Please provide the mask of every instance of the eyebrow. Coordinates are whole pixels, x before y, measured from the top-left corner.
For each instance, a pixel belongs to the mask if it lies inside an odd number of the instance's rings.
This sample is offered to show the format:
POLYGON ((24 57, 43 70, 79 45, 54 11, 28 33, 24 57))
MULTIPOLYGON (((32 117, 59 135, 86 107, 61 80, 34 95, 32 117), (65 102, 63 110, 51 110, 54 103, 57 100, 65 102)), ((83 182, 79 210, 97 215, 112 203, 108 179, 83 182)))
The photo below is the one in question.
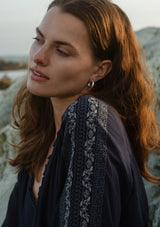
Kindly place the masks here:
MULTIPOLYGON (((55 40, 52 42, 58 45, 62 45, 69 46, 74 49, 76 50, 76 49, 73 45, 69 43, 64 41, 55 40)), ((37 34, 38 32, 40 34, 42 38, 44 38, 44 34, 42 33, 38 27, 36 27, 37 34)))
POLYGON ((36 28, 36 32, 39 33, 44 39, 44 35, 43 34, 37 26, 36 28))

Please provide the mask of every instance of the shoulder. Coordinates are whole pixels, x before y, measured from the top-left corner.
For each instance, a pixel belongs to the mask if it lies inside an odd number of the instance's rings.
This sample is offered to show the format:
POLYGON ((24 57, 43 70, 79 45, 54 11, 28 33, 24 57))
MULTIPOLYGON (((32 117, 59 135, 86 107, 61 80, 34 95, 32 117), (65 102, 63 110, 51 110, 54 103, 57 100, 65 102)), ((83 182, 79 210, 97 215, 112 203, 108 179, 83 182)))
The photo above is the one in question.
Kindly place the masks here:
POLYGON ((126 134, 125 129, 121 120, 117 113, 113 108, 113 107, 93 96, 89 95, 86 95, 81 97, 72 103, 66 110, 62 118, 62 120, 69 123, 70 121, 72 125, 75 120, 77 124, 79 120, 83 126, 83 122, 87 122, 89 121, 90 123, 94 121, 97 126, 101 127, 107 132, 113 136, 122 136, 126 136, 126 134))
POLYGON ((98 123, 102 126, 105 127, 110 131, 118 127, 122 130, 124 130, 124 127, 118 114, 114 109, 114 108, 101 100, 93 96, 89 95, 86 95, 81 97, 71 104, 66 110, 63 116, 63 119, 70 117, 80 118, 85 116, 84 120, 88 117, 96 118, 98 123))
POLYGON ((97 98, 93 96, 89 95, 86 95, 82 96, 72 103, 66 110, 63 116, 63 120, 72 114, 77 115, 75 116, 80 117, 86 115, 86 116, 91 115, 96 118, 100 114, 102 114, 102 112, 106 115, 107 113, 108 105, 97 98))
POLYGON ((77 137, 75 137, 78 141, 80 133, 88 137, 92 134, 92 139, 94 138, 97 143, 107 147, 107 154, 112 156, 116 154, 119 158, 119 160, 124 162, 129 161, 130 156, 132 152, 131 153, 131 148, 129 139, 126 131, 121 119, 115 110, 111 106, 97 98, 93 96, 89 95, 85 95, 78 99, 68 107, 63 117, 65 120, 65 125, 70 130, 68 131, 77 132, 77 137))
POLYGON ((90 95, 86 95, 81 97, 71 104, 67 109, 64 114, 63 119, 65 122, 65 126, 71 128, 73 132, 73 128, 77 129, 79 134, 81 132, 87 136, 89 132, 90 133, 94 134, 96 140, 99 140, 99 144, 101 142, 106 145, 108 149, 109 154, 111 149, 113 154, 113 149, 117 149, 117 155, 124 156, 125 160, 131 153, 131 148, 129 139, 125 128, 117 112, 111 106, 97 98, 90 95))

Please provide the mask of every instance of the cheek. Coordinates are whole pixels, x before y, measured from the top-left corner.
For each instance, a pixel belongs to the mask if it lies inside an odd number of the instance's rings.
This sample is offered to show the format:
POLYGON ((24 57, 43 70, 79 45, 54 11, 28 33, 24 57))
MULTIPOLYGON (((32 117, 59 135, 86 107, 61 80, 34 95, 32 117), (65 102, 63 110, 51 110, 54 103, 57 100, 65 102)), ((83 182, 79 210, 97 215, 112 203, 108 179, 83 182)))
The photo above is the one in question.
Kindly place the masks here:
POLYGON ((91 74, 91 66, 83 63, 79 62, 78 63, 73 61, 71 64, 63 64, 65 65, 60 64, 57 71, 58 78, 59 80, 70 81, 87 81, 91 74))
POLYGON ((51 76, 53 81, 55 82, 53 83, 60 83, 64 84, 66 82, 70 81, 75 76, 76 72, 75 67, 73 70, 73 66, 72 66, 69 64, 63 63, 63 61, 58 61, 53 60, 53 65, 51 65, 50 70, 50 71, 49 75, 53 75, 51 76))
POLYGON ((81 83, 82 79, 82 77, 80 71, 74 68, 75 69, 71 68, 73 69, 69 68, 66 68, 66 70, 62 70, 60 74, 58 75, 58 79, 62 86, 62 84, 67 87, 70 88, 70 86, 75 85, 78 83, 78 84, 81 83))

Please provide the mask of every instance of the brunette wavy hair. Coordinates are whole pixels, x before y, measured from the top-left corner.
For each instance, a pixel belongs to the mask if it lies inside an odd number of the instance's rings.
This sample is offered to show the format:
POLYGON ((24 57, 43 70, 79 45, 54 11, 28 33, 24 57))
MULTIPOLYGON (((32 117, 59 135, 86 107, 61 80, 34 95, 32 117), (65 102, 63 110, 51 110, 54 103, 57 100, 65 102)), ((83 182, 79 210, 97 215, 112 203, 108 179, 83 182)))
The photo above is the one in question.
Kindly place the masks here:
MULTIPOLYGON (((129 20, 125 13, 119 7, 108 0, 55 0, 49 5, 48 10, 57 5, 62 11, 73 15, 83 21, 87 28, 93 52, 95 58, 100 60, 109 59, 112 61, 112 71, 102 79, 95 83, 95 87, 91 90, 91 94, 111 105, 119 114, 124 124, 127 131, 138 166, 143 177, 149 181, 155 183, 160 184, 160 177, 155 177, 148 171, 147 166, 149 151, 155 150, 160 151, 160 132, 158 123, 155 112, 156 108, 156 97, 153 86, 152 80, 146 68, 145 61, 142 55, 142 48, 133 30, 129 20)), ((18 150, 17 156, 12 160, 10 160, 11 165, 17 167, 17 171, 24 167, 30 173, 38 177, 38 171, 43 164, 48 152, 49 147, 53 140, 55 135, 54 115, 50 98, 39 97, 32 94, 26 89, 26 84, 23 84, 18 93, 13 108, 13 113, 14 125, 19 129, 20 137, 20 142, 17 146, 18 150)))

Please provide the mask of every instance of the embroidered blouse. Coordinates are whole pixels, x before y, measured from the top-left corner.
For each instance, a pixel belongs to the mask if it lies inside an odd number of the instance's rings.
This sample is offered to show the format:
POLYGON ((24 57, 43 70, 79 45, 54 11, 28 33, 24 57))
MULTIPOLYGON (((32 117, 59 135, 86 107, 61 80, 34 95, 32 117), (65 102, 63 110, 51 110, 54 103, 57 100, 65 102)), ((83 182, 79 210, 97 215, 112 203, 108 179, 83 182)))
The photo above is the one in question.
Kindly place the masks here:
POLYGON ((146 195, 141 175, 137 166, 126 131, 119 117, 112 107, 92 96, 85 95, 77 100, 69 106, 63 115, 61 127, 58 133, 54 148, 52 153, 45 168, 42 184, 39 190, 38 199, 36 204, 32 191, 33 183, 33 178, 23 169, 19 172, 17 182, 10 196, 7 213, 2 227, 86 227, 148 227, 148 207, 146 195))

